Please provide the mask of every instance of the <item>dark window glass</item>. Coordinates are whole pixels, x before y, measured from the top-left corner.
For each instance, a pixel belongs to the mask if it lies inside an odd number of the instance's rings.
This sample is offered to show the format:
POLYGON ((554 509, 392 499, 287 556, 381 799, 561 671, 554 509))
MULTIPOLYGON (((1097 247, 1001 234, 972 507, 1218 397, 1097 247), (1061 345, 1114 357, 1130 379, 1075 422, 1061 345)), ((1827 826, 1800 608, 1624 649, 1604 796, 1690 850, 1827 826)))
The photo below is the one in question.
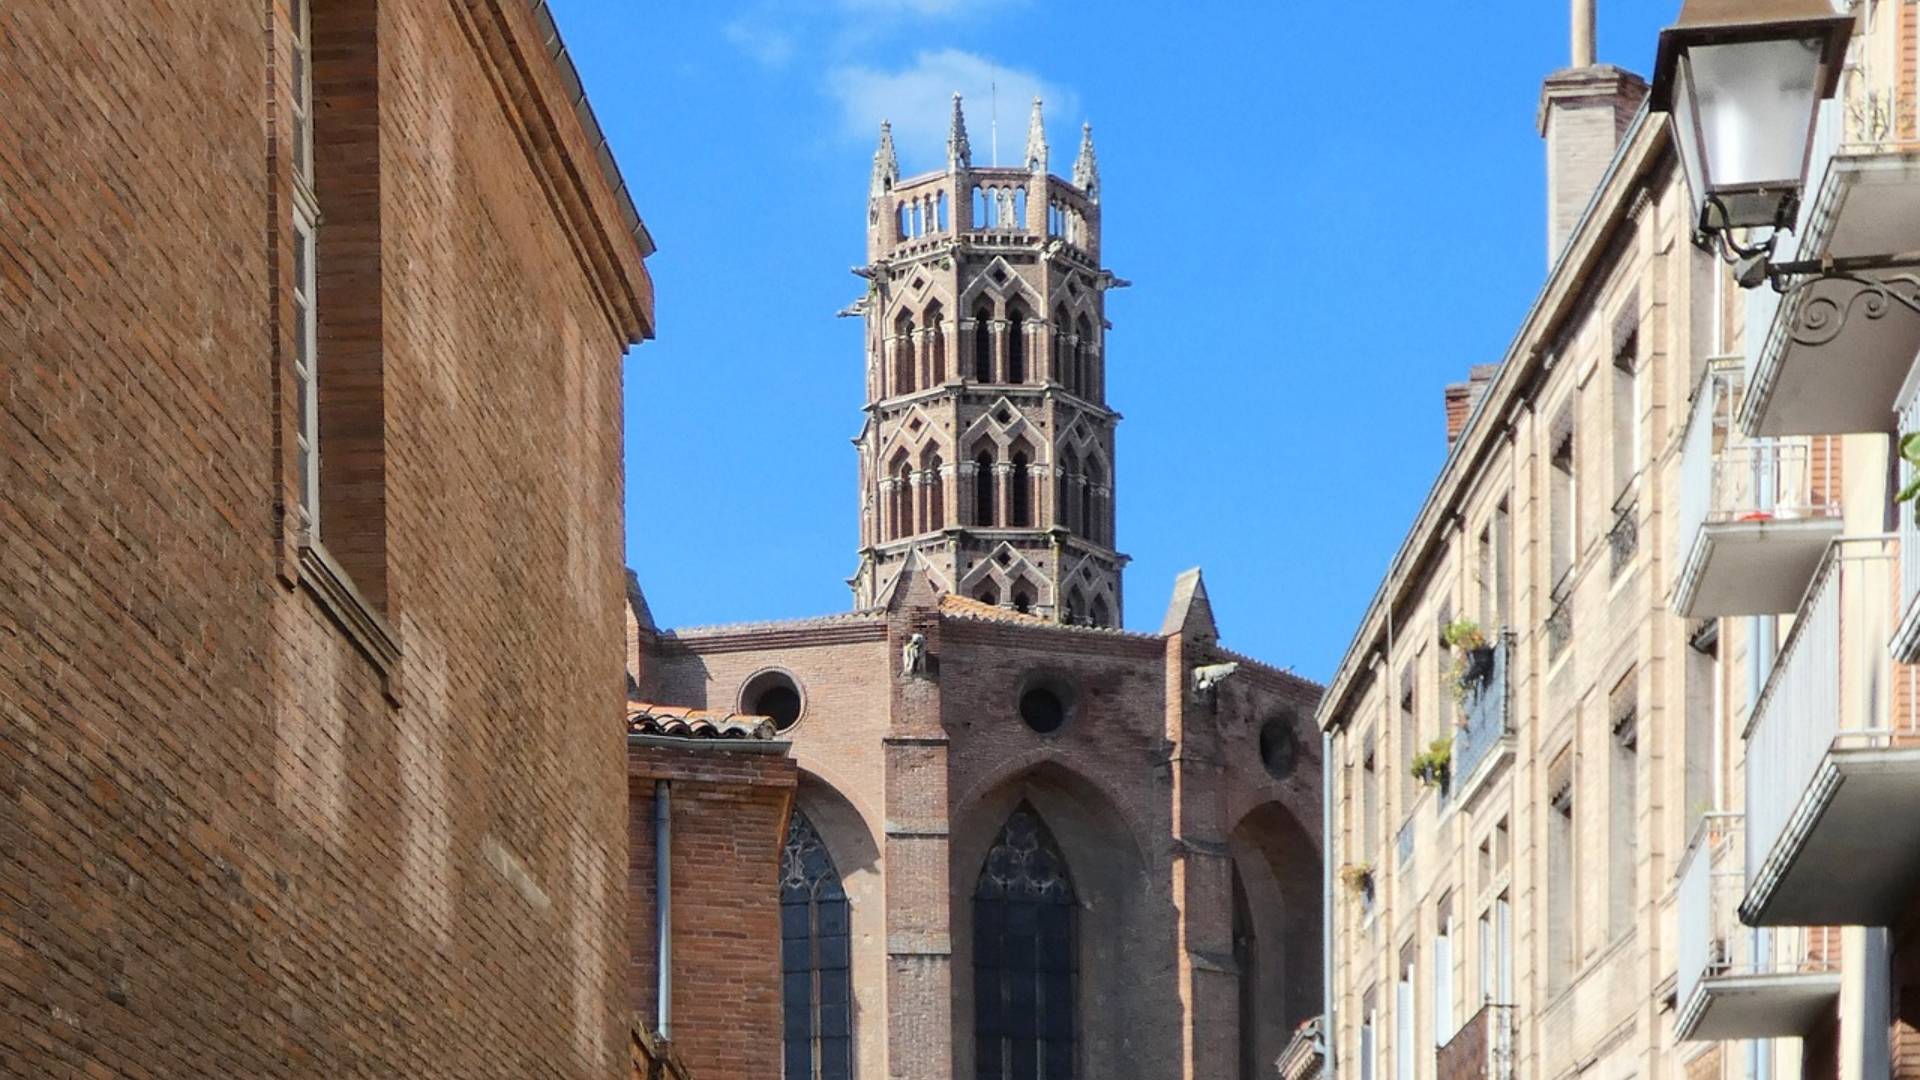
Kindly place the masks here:
POLYGON ((1075 942, 1076 901, 1064 859, 1049 832, 1031 807, 1024 803, 1014 811, 985 860, 973 898, 976 1072, 977 1080, 1073 1080, 1074 1065, 1076 965, 1075 942))
POLYGON ((785 1080, 849 1080, 852 1074, 850 959, 850 923, 847 899, 840 878, 822 841, 806 816, 796 809, 791 816, 781 869, 781 906, 785 1080))
POLYGON ((1059 694, 1045 687, 1037 687, 1024 692, 1019 703, 1020 714, 1026 725, 1038 733, 1049 734, 1059 729, 1067 718, 1065 704, 1059 694))
POLYGON ((801 710, 801 699, 797 689, 789 685, 777 684, 759 692, 752 707, 755 714, 772 718, 777 728, 784 730, 797 721, 801 710))

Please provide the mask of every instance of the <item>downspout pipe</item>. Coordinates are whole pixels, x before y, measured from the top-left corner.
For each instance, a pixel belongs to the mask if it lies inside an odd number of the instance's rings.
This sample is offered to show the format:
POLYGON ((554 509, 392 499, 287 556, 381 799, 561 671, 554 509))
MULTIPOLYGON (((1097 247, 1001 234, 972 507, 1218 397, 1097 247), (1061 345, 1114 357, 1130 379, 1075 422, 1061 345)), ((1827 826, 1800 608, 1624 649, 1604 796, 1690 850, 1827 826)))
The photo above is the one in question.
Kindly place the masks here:
POLYGON ((1321 1024, 1322 1078, 1332 1080, 1338 1075, 1334 965, 1336 954, 1334 931, 1335 892, 1333 883, 1336 870, 1333 864, 1335 827, 1334 814, 1335 743, 1331 732, 1323 732, 1322 818, 1323 822, 1322 945, 1323 1019, 1321 1024))
POLYGON ((657 923, 656 948, 657 989, 656 993, 657 1013, 656 1031, 663 1042, 671 1042, 672 994, 671 884, 671 782, 660 778, 654 784, 654 844, 656 868, 655 878, 657 923))

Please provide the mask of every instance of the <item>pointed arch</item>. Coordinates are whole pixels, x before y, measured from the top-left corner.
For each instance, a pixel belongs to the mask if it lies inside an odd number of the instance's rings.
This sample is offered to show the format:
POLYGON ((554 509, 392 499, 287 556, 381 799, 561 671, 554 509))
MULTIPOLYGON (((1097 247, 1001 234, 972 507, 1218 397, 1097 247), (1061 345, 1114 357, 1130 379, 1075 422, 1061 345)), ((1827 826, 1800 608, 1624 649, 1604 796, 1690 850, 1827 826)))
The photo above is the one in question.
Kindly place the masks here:
POLYGON ((791 813, 781 861, 780 882, 784 1031, 784 1080, 848 1080, 852 1074, 850 911, 842 879, 823 841, 807 815, 797 807, 791 813))
POLYGON ((1008 481, 1009 524, 1016 528, 1031 527, 1033 523, 1032 502, 1032 461, 1030 452, 1023 445, 1012 452, 1008 481))
POLYGON ((938 299, 929 302, 924 312, 922 324, 926 332, 930 371, 928 386, 938 386, 946 382, 947 353, 943 306, 938 299))
POLYGON ((1077 897, 1063 852, 1033 806, 1023 800, 1008 818, 982 864, 972 898, 973 1007, 977 1077, 1029 1077, 1038 1080, 1072 1080, 1075 1070, 1077 953, 1077 897))
POLYGON ((930 444, 923 453, 921 474, 922 486, 922 507, 920 517, 922 531, 937 531, 945 528, 945 497, 943 473, 944 463, 938 445, 930 444))
POLYGON ((995 383, 994 372, 993 323, 995 319, 995 311, 992 301, 983 296, 974 308, 974 328, 972 336, 972 355, 973 377, 977 383, 995 383))
POLYGON ((1083 625, 1086 620, 1086 612, 1087 608, 1085 594, 1077 583, 1069 590, 1067 603, 1066 622, 1071 625, 1083 625))
POLYGON ((1080 458, 1074 450, 1068 449, 1065 453, 1057 481, 1057 493, 1056 498, 1058 523, 1071 532, 1083 532, 1082 519, 1076 519, 1076 513, 1080 507, 1080 500, 1075 497, 1076 487, 1082 480, 1080 458))
POLYGON ((1062 303, 1056 306, 1050 329, 1050 366, 1052 379, 1061 384, 1070 392, 1077 393, 1078 389, 1068 362, 1071 348, 1069 339, 1070 325, 1066 305, 1062 303))
POLYGON ((1027 364, 1028 355, 1027 324, 1028 313, 1023 303, 1017 300, 1007 305, 1007 334, 1005 350, 1006 382, 1010 384, 1023 384, 1028 381, 1027 364))
POLYGON ((914 534, 913 487, 913 476, 909 458, 903 448, 896 456, 890 470, 893 485, 891 496, 893 524, 892 539, 900 539, 914 534))
POLYGON ((1096 596, 1093 602, 1090 617, 1092 626, 1107 628, 1114 626, 1111 607, 1105 595, 1096 596))
POLYGON ((1084 478, 1080 488, 1081 507, 1080 514, 1082 535, 1091 542, 1105 543, 1107 534, 1103 511, 1103 499, 1099 491, 1106 485, 1105 472, 1097 456, 1090 455, 1086 460, 1084 478))
POLYGON ((1075 349, 1076 381, 1079 388, 1078 393, 1089 400, 1102 400, 1098 385, 1101 381, 1095 371, 1095 346, 1093 324, 1084 312, 1078 316, 1075 325, 1076 342, 1075 349))
POLYGON ((895 396, 913 393, 915 389, 915 361, 913 316, 910 311, 902 310, 895 320, 894 333, 895 344, 893 392, 895 396))
POLYGON ((982 448, 975 460, 974 475, 974 491, 973 524, 981 526, 994 526, 997 522, 997 504, 995 486, 995 462, 991 453, 982 448))

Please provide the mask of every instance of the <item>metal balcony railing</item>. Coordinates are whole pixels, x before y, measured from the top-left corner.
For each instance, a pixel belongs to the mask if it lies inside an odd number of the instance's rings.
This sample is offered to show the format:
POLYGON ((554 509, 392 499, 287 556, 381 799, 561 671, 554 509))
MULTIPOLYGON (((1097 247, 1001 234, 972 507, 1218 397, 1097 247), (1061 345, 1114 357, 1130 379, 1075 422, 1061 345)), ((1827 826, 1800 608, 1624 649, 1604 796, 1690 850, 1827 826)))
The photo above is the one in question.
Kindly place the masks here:
POLYGON ((1489 1003, 1483 1006, 1436 1054, 1436 1074, 1447 1080, 1459 1078, 1483 1078, 1487 1080, 1511 1080, 1515 1074, 1515 1032, 1514 1009, 1513 1005, 1489 1003))
MULTIPOLYGON (((1837 930, 1804 927, 1754 928, 1741 924, 1737 912, 1745 891, 1744 815, 1736 813, 1707 814, 1682 861, 1677 892, 1677 1030, 1682 1038, 1719 1038, 1709 1017, 1715 994, 1738 996, 1745 1010, 1744 1022, 1755 1023, 1757 989, 1727 982, 1836 971, 1838 955, 1837 930)), ((1787 1025, 1773 1034, 1798 1034, 1787 1025)))
POLYGON ((1746 862, 1749 882, 1773 849, 1829 752, 1840 747, 1889 746, 1895 734, 1892 661, 1889 651, 1898 539, 1890 536, 1846 537, 1833 542, 1805 597, 1752 712, 1746 732, 1747 831, 1746 862))
POLYGON ((1509 707, 1508 664, 1512 646, 1509 632, 1495 634, 1489 646, 1484 671, 1477 671, 1471 658, 1465 676, 1466 681, 1461 702, 1459 724, 1454 736, 1450 786, 1456 791, 1467 791, 1482 765, 1506 740, 1511 733, 1509 707))
MULTIPOLYGON (((1895 645, 1896 658, 1907 661, 1920 660, 1920 606, 1915 603, 1920 597, 1920 500, 1896 506, 1898 540, 1903 557, 1899 561, 1899 595, 1900 629, 1895 645)), ((1914 374, 1910 374, 1899 404, 1897 430, 1902 435, 1920 431, 1920 361, 1916 361, 1914 374)), ((1915 480, 1917 471, 1913 465, 1902 460, 1899 466, 1900 484, 1903 488, 1915 480)))

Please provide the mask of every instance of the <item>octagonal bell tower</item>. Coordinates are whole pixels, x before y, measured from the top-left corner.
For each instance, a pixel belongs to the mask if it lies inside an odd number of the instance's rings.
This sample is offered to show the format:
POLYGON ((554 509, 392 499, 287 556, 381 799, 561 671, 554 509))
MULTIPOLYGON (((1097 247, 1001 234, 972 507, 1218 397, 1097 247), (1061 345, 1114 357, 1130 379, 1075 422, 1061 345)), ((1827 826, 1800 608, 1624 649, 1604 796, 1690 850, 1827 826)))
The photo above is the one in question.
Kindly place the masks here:
POLYGON ((870 187, 865 297, 852 309, 866 320, 866 418, 856 442, 860 466, 861 543, 859 567, 851 582, 859 608, 884 604, 904 566, 917 559, 939 589, 1066 623, 1120 626, 1124 557, 1114 546, 1115 413, 1106 405, 1105 294, 1127 284, 1100 266, 1100 192, 1090 126, 1084 128, 1071 181, 1051 174, 1040 100, 1034 101, 1024 159, 1015 167, 974 167, 960 97, 955 94, 945 170, 902 180, 889 126, 883 123, 870 187))

